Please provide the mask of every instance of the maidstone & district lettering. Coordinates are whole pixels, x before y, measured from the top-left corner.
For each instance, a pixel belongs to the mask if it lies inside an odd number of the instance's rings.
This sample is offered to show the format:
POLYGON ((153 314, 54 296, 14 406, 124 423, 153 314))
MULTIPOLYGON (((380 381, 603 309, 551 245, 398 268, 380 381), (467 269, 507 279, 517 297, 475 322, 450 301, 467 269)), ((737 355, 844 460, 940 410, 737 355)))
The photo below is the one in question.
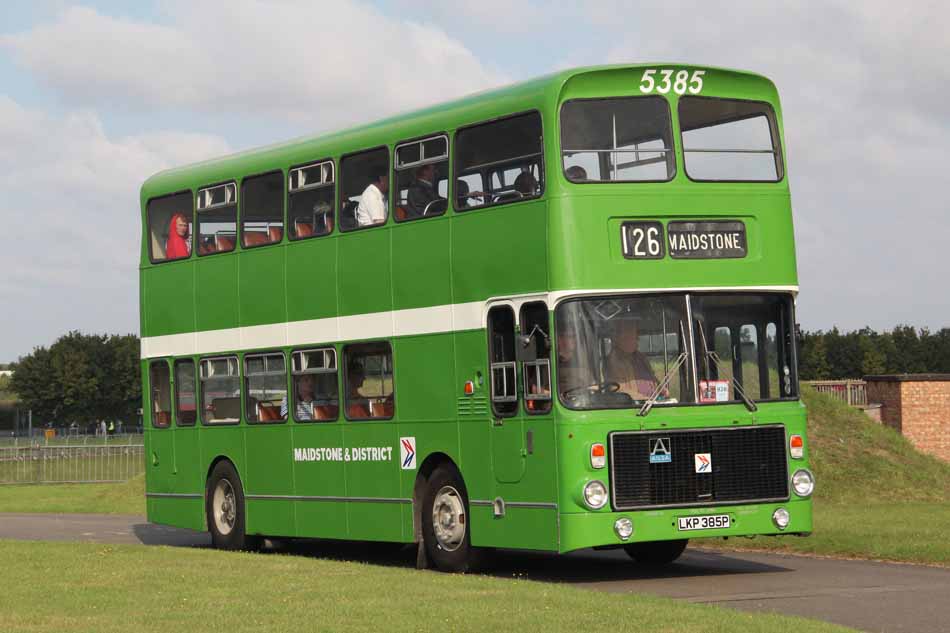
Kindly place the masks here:
POLYGON ((341 447, 293 448, 293 458, 295 462, 306 462, 323 461, 348 462, 391 461, 393 447, 357 447, 347 448, 341 447))

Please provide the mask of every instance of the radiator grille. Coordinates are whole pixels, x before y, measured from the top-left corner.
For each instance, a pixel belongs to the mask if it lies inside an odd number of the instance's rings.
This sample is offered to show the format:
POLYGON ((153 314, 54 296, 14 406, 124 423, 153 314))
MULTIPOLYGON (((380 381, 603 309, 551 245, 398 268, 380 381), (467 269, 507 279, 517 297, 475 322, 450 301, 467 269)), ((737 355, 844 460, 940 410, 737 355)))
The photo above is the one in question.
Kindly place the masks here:
POLYGON ((610 435, 611 494, 614 510, 638 509, 656 507, 711 505, 788 499, 788 483, 784 426, 777 426, 679 431, 617 432, 610 435), (651 450, 656 440, 669 439, 670 462, 650 463, 651 450), (698 453, 711 453, 711 473, 696 473, 694 456, 698 453))

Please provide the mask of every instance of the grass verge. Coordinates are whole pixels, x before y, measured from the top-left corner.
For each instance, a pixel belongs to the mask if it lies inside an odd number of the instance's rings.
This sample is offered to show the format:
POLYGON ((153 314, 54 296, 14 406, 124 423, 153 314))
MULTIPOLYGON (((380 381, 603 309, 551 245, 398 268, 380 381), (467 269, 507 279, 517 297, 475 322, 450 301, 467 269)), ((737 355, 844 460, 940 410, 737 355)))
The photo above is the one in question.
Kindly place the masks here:
POLYGON ((32 485, 8 485, 0 486, 0 512, 37 513, 99 513, 122 514, 145 514, 144 474, 123 483, 119 484, 66 484, 32 485))
POLYGON ((116 631, 161 632, 185 630, 260 631, 428 631, 541 630, 553 632, 587 630, 595 620, 625 631, 674 632, 769 632, 791 630, 801 633, 848 631, 835 625, 779 615, 753 614, 647 596, 596 594, 567 586, 479 576, 464 576, 283 555, 261 555, 154 547, 0 541, 0 563, 8 577, 18 579, 4 588, 5 608, 0 611, 0 630, 42 633, 67 630, 106 633, 116 631), (597 603, 595 619, 590 605, 597 603))
POLYGON ((864 413, 806 387, 803 394, 809 417, 808 439, 812 465, 817 481, 814 503, 814 533, 809 537, 757 537, 751 540, 735 539, 727 541, 697 540, 696 545, 772 550, 950 565, 950 541, 946 540, 945 527, 950 524, 950 465, 916 450, 908 440, 893 430, 869 419, 864 413))

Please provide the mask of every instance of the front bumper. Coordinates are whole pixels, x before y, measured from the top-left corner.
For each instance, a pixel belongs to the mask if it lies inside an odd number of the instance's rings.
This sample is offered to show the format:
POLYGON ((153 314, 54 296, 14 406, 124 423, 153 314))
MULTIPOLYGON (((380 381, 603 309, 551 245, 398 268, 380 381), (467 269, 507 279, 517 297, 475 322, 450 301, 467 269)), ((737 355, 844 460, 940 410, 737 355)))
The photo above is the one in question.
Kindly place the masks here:
POLYGON ((740 536, 806 534, 812 532, 812 504, 810 499, 793 498, 787 502, 762 504, 617 512, 585 512, 561 514, 559 518, 559 551, 563 553, 591 547, 616 546, 634 542, 717 537, 736 537, 740 536), (727 513, 731 518, 731 525, 725 528, 702 530, 678 531, 678 517, 727 513), (634 525, 633 535, 626 541, 621 540, 614 531, 614 522, 621 517, 631 518, 634 525), (790 513, 790 522, 786 530, 780 530, 772 523, 772 514, 778 507, 784 507, 790 513))

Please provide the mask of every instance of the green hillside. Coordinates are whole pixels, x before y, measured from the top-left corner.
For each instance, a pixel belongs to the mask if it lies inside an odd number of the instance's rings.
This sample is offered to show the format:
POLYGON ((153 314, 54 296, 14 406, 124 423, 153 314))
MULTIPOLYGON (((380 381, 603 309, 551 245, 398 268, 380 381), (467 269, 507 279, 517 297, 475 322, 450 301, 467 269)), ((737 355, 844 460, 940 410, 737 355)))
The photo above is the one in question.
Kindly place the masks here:
POLYGON ((803 395, 809 416, 808 438, 816 480, 814 533, 809 537, 758 537, 750 540, 696 541, 697 545, 773 549, 823 554, 932 563, 950 566, 950 540, 946 539, 945 529, 950 525, 950 465, 918 451, 900 434, 868 418, 864 413, 806 387, 803 395))

